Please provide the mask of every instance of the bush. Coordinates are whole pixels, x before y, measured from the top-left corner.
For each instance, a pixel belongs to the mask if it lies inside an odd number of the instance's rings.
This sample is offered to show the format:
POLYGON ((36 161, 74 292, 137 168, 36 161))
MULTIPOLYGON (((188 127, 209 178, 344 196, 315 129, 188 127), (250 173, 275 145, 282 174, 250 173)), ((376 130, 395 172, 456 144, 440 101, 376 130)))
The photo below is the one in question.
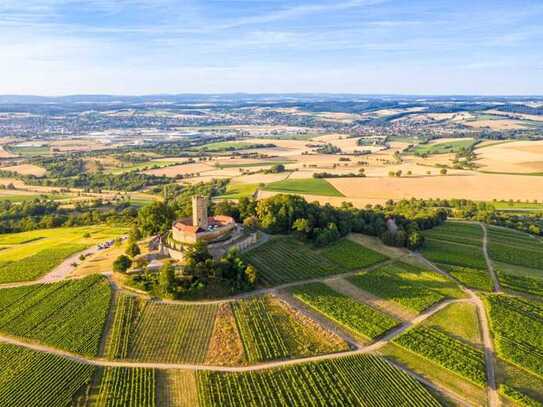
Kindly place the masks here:
POLYGON ((125 272, 131 267, 132 263, 131 259, 127 256, 123 255, 121 255, 114 261, 113 266, 113 271, 116 272, 123 273, 125 272))
POLYGON ((139 247, 136 243, 132 242, 128 245, 128 246, 125 252, 128 256, 132 257, 132 258, 137 256, 142 253, 139 247))

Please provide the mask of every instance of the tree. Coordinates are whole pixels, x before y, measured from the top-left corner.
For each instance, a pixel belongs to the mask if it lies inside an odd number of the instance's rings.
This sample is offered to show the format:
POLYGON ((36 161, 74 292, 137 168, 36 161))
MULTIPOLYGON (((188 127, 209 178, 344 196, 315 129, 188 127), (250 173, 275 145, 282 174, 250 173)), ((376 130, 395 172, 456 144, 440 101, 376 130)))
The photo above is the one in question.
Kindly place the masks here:
POLYGON ((133 225, 129 233, 129 241, 134 242, 136 242, 142 239, 142 235, 140 230, 137 225, 133 225))
POLYGON ((159 269, 159 277, 158 281, 161 292, 165 294, 170 294, 170 295, 174 293, 176 288, 175 271, 174 267, 171 263, 167 262, 159 269))
POLYGON ((275 164, 270 168, 268 172, 271 173, 281 173, 285 171, 285 166, 282 164, 275 164))
POLYGON ((131 267, 132 263, 131 259, 128 256, 124 255, 120 255, 113 263, 113 271, 116 272, 123 273, 125 272, 131 267))
POLYGON ((441 176, 442 175, 446 175, 448 171, 447 170, 446 168, 442 168, 440 171, 441 176))
POLYGON ((212 257, 208 250, 206 241, 199 240, 193 245, 186 245, 184 248, 184 255, 185 263, 187 267, 195 267, 199 263, 203 263, 207 260, 212 258, 212 257))
POLYGON ((248 266, 247 266, 244 272, 244 277, 246 282, 253 286, 255 285, 257 278, 257 272, 255 268, 251 265, 250 265, 248 266))
POLYGON ((138 214, 138 223, 144 235, 152 235, 165 232, 169 230, 173 221, 175 220, 175 214, 172 208, 164 202, 153 202, 153 203, 142 208, 138 214))
POLYGON ((257 217, 255 216, 251 216, 247 218, 243 221, 243 223, 244 227, 249 230, 252 231, 256 230, 259 226, 259 222, 257 217))
POLYGON ((126 249, 125 253, 129 256, 133 258, 137 256, 141 253, 141 251, 139 247, 135 242, 130 242, 132 243, 129 243, 126 249))

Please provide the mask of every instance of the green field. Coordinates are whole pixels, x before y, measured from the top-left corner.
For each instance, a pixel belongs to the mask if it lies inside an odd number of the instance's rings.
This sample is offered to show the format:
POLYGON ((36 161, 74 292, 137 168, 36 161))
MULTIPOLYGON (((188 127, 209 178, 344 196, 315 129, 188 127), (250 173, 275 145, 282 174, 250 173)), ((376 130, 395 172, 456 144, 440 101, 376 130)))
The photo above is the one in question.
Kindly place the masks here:
POLYGON ((475 139, 468 139, 464 140, 445 142, 438 142, 431 144, 420 144, 415 147, 412 152, 419 155, 425 154, 429 155, 436 154, 457 153, 464 149, 471 147, 475 143, 475 139))
POLYGON ((218 198, 223 199, 239 199, 245 197, 250 197, 254 195, 258 188, 259 184, 233 184, 231 183, 227 185, 225 194, 218 196, 218 198))
POLYGON ((294 296, 318 312, 346 328, 357 335, 370 340, 374 340, 394 327, 398 325, 399 321, 392 317, 370 306, 355 300, 334 290, 322 283, 314 283, 295 288, 292 292, 294 296))
POLYGON ((487 266, 481 245, 480 247, 448 241, 427 238, 421 251, 424 256, 432 262, 451 265, 471 268, 485 271, 487 266))
POLYGON ((435 328, 422 327, 418 327, 410 330, 393 340, 394 343, 431 361, 451 371, 460 375, 478 385, 483 386, 486 384, 486 379, 484 355, 482 351, 474 348, 465 343, 446 334, 435 328))
POLYGON ((483 242, 483 230, 480 225, 465 223, 449 221, 437 227, 424 231, 425 238, 459 243, 477 247, 481 247, 483 242))
POLYGON ((198 381, 200 397, 202 407, 221 406, 344 406, 420 406, 428 407, 441 405, 429 391, 414 379, 379 357, 368 355, 359 355, 335 360, 255 372, 237 373, 200 372, 198 381))
POLYGON ((489 245, 489 254, 492 259, 498 262, 535 269, 543 270, 543 245, 529 235, 521 232, 500 228, 488 227, 489 245))
POLYGON ((384 261, 388 259, 385 256, 348 239, 342 239, 340 241, 328 246, 320 251, 323 256, 336 263, 348 269, 353 270, 369 267, 384 261))
POLYGON ((71 405, 75 395, 84 385, 90 381, 94 371, 94 367, 77 363, 68 359, 45 353, 39 353, 12 345, 0 344, 0 405, 8 407, 28 406, 39 407, 63 407, 71 405))
POLYGON ((157 361, 167 363, 202 363, 205 359, 212 332, 218 305, 192 305, 164 304, 145 301, 133 296, 124 294, 118 297, 112 326, 106 342, 106 355, 113 359, 128 359, 146 362, 157 361))
POLYGON ((51 229, 43 229, 26 232, 0 235, 0 246, 4 246, 0 260, 0 283, 4 283, 31 280, 41 277, 58 265, 67 257, 95 244, 108 240, 126 233, 129 228, 101 225, 95 226, 51 229))
POLYGON ((189 150, 196 151, 221 152, 226 151, 247 149, 254 145, 253 143, 232 141, 233 142, 217 142, 206 144, 201 146, 195 147, 190 148, 189 150))
POLYGON ((349 278, 354 285, 381 298, 395 302, 406 308, 416 311, 421 312, 437 302, 446 298, 456 298, 464 296, 459 288, 447 278, 431 271, 400 262, 384 265, 375 270, 368 272, 363 272, 349 278))
POLYGON ((247 359, 251 363, 269 360, 309 356, 346 350, 346 346, 339 347, 335 344, 327 343, 321 336, 319 331, 315 330, 313 326, 295 318, 292 313, 288 313, 284 307, 276 300, 270 297, 260 297, 254 299, 238 301, 232 304, 233 310, 247 359))
POLYGON ((292 238, 276 238, 248 252, 243 254, 244 260, 256 267, 258 274, 259 281, 266 285, 270 285, 325 276, 347 272, 348 270, 332 262, 308 246, 292 238))
POLYGON ((35 146, 21 147, 9 145, 10 146, 6 146, 6 150, 14 154, 24 157, 44 156, 48 156, 52 155, 52 154, 48 146, 35 146))
POLYGON ((219 169, 234 168, 243 168, 260 167, 271 166, 281 164, 285 165, 287 164, 294 163, 297 161, 280 160, 275 161, 265 161, 246 163, 218 164, 214 165, 219 169))
POLYGON ((461 303, 452 303, 426 320, 423 325, 427 327, 437 329, 445 333, 463 341, 473 346, 477 347, 481 347, 481 336, 479 320, 476 307, 473 303, 463 302, 461 303))
POLYGON ((521 367, 543 378, 543 336, 543 307, 541 303, 507 295, 486 295, 485 300, 489 313, 491 327, 496 343, 497 354, 503 359, 521 367))
POLYGON ((458 280, 464 285, 470 288, 482 291, 485 291, 489 292, 493 290, 493 283, 487 271, 483 270, 466 267, 444 264, 437 264, 441 269, 446 271, 458 280))
POLYGON ((310 179, 287 179, 280 181, 270 183, 265 186, 266 191, 297 194, 304 194, 324 196, 343 197, 344 195, 340 192, 327 181, 324 179, 316 179, 312 178, 310 179))
POLYGON ((80 280, 66 281, 59 283, 44 285, 37 285, 0 290, 0 331, 11 335, 39 341, 46 344, 73 352, 89 355, 97 355, 105 323, 108 314, 111 295, 111 289, 107 280, 101 276, 93 276, 80 280))

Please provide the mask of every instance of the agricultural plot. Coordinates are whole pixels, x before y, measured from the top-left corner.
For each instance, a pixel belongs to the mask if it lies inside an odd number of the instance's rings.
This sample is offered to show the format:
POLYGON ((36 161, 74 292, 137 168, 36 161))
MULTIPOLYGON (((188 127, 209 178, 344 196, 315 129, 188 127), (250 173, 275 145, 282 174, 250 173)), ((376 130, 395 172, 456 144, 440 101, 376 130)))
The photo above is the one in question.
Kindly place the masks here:
POLYGON ((539 270, 543 270, 543 245, 528 235, 515 231, 498 228, 489 227, 488 231, 489 241, 489 254, 492 259, 498 262, 530 268, 539 270))
POLYGON ((500 385, 498 390, 501 395, 516 403, 521 406, 532 407, 539 407, 543 406, 543 404, 539 401, 534 399, 510 386, 502 384, 500 385))
POLYGON ((370 272, 363 272, 349 278, 354 285, 383 299, 393 301, 409 309, 419 312, 421 312, 433 304, 446 298, 457 298, 463 295, 459 288, 450 280, 431 271, 400 262, 394 262, 396 263, 384 265, 370 272))
POLYGON ((205 363, 212 365, 226 365, 237 366, 242 365, 245 361, 245 356, 242 341, 236 323, 232 308, 230 303, 221 303, 219 307, 215 320, 213 331, 207 353, 205 363))
POLYGON ((517 366, 511 364, 500 359, 497 359, 497 382, 500 383, 499 389, 501 394, 511 400, 519 402, 520 405, 523 405, 521 400, 534 402, 538 402, 540 404, 530 404, 534 406, 543 406, 543 377, 537 376, 517 366))
POLYGON ((271 297, 260 297, 254 299, 238 301, 232 305, 247 361, 251 363, 269 360, 308 356, 319 354, 336 352, 347 349, 346 343, 318 329, 315 325, 299 319, 286 307, 281 305, 280 301, 271 297))
POLYGON ((11 345, 0 344, 0 405, 5 406, 64 407, 71 404, 76 394, 84 385, 90 381, 94 371, 94 367, 78 363, 68 359, 49 354, 36 352, 11 345))
POLYGON ((156 381, 156 371, 152 369, 134 368, 105 368, 102 374, 97 401, 93 404, 97 407, 141 407, 139 406, 153 407, 157 406, 156 381))
POLYGON ((101 225, 99 226, 47 229, 4 235, 0 235, 0 247, 4 246, 0 262, 0 283, 16 282, 36 279, 50 271, 66 258, 95 244, 121 235, 127 232, 127 227, 116 227, 101 225))
POLYGON ((509 265, 504 265, 500 264, 495 267, 501 286, 514 291, 521 292, 543 297, 543 272, 536 270, 531 270, 526 273, 526 270, 522 270, 525 274, 520 271, 518 267, 512 267, 509 265))
POLYGON ((244 197, 249 197, 253 196, 256 192, 259 186, 258 184, 246 184, 236 183, 238 184, 228 183, 227 187, 224 195, 219 196, 220 199, 240 199, 244 197))
POLYGON ((266 191, 296 194, 302 194, 337 197, 343 197, 344 195, 325 179, 319 179, 311 178, 309 179, 287 179, 280 181, 270 183, 265 186, 266 191))
MULTIPOLYGON (((172 363, 178 362, 197 363, 204 362, 213 329, 215 317, 218 307, 217 305, 175 305, 146 302, 137 323, 133 329, 128 357, 133 360, 172 363)), ((120 340, 114 338, 114 343, 120 340)))
POLYGON ((410 330, 394 340, 394 343, 431 361, 469 380, 475 384, 482 386, 486 384, 485 366, 484 355, 482 351, 473 348, 465 343, 446 334, 435 328, 421 327, 410 330))
POLYGON ((85 279, 69 281, 54 284, 23 287, 0 290, 0 331, 16 336, 36 340, 49 345, 77 353, 88 355, 96 355, 99 349, 99 345, 110 305, 111 289, 106 279, 100 276, 93 276, 85 279))
POLYGON ((196 374, 194 371, 172 370, 165 371, 161 370, 156 372, 157 376, 157 406, 180 407, 195 407, 199 406, 198 390, 196 374))
POLYGON ((424 236, 427 238, 453 242, 474 246, 481 247, 483 242, 483 231, 480 225, 465 223, 448 221, 438 227, 424 231, 424 236))
POLYGON ((493 289, 493 283, 487 271, 483 270, 466 267, 444 264, 437 264, 441 269, 446 271, 458 280, 464 285, 470 288, 482 291, 491 292, 493 289))
POLYGON ((321 254, 328 259, 350 270, 354 270, 369 267, 384 261, 388 258, 387 257, 352 241, 347 239, 342 239, 342 240, 321 250, 321 254))
POLYGON ((482 246, 475 246, 434 239, 426 239, 421 252, 428 259, 433 262, 438 263, 471 268, 473 269, 486 270, 487 267, 482 249, 482 246))
POLYGON ((543 335, 543 305, 537 302, 505 295, 487 295, 485 299, 490 319, 491 328, 494 335, 498 355, 503 359, 543 377, 543 335))
POLYGON ((132 330, 136 324, 141 314, 141 309, 143 305, 137 297, 122 293, 118 297, 116 304, 114 318, 112 326, 106 342, 106 355, 112 359, 120 359, 127 358, 131 347, 131 343, 133 339, 132 330))
POLYGON ((372 340, 382 335, 389 330, 398 325, 399 321, 392 317, 363 303, 356 301, 352 298, 342 294, 321 283, 314 283, 295 288, 292 292, 294 296, 328 318, 343 326, 357 335, 372 340))
POLYGON ((413 150, 413 154, 424 155, 455 153, 467 149, 473 146, 476 140, 470 138, 462 140, 454 141, 441 142, 422 144, 417 145, 413 150))
POLYGON ((291 238, 279 238, 270 240, 270 241, 244 254, 243 253, 244 260, 257 268, 259 280, 266 285, 271 285, 325 276, 347 272, 348 270, 334 263, 302 243, 291 238))
POLYGON ((394 367, 380 357, 368 355, 359 355, 334 360, 254 372, 238 373, 200 372, 198 378, 200 399, 202 407, 215 406, 253 406, 257 405, 276 406, 306 406, 310 405, 333 406, 359 405, 366 406, 441 406, 432 394, 414 379, 402 371, 394 367))

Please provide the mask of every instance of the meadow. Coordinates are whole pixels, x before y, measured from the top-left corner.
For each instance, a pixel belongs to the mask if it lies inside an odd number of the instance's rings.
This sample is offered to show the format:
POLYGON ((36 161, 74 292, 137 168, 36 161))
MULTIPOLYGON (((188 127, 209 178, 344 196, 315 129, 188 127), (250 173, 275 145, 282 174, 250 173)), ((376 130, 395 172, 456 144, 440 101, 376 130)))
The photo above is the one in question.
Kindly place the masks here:
POLYGON ((0 247, 4 247, 0 261, 0 283, 4 283, 33 280, 42 276, 58 265, 66 258, 95 244, 123 235, 128 229, 123 226, 115 226, 100 225, 96 226, 59 228, 55 229, 43 229, 19 233, 0 235, 0 247))
POLYGON ((465 139, 462 140, 421 144, 415 147, 412 151, 415 154, 421 155, 426 154, 426 155, 437 154, 455 153, 465 149, 469 148, 474 145, 475 141, 474 139, 465 139))
POLYGON ((310 178, 308 179, 287 179, 267 184, 264 188, 267 191, 296 194, 303 194, 324 196, 337 197, 341 197, 345 196, 325 179, 318 179, 310 178))

